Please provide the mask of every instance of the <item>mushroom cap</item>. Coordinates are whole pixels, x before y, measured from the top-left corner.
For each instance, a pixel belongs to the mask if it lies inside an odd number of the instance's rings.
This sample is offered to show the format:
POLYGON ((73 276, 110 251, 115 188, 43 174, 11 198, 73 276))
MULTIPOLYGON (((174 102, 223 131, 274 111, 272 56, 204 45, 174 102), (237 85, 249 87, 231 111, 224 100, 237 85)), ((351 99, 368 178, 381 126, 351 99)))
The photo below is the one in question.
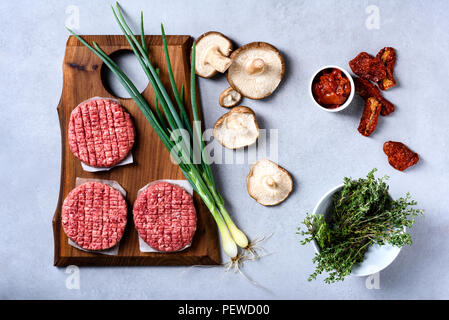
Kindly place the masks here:
POLYGON ((227 79, 230 85, 244 96, 253 99, 262 99, 272 94, 278 86, 283 77, 285 69, 285 64, 282 56, 278 50, 273 46, 264 42, 254 42, 245 45, 234 51, 231 56, 232 63, 228 70, 227 79), (250 73, 247 72, 250 68, 250 73))
POLYGON ((235 106, 241 101, 242 97, 240 93, 231 87, 230 87, 226 89, 220 94, 219 100, 219 104, 223 107, 229 108, 235 106))
POLYGON ((247 177, 247 188, 249 195, 259 203, 265 206, 273 206, 278 204, 285 200, 290 194, 293 188, 293 181, 288 171, 277 164, 267 159, 262 159, 257 161, 251 166, 250 171, 247 177))
POLYGON ((214 125, 213 136, 225 147, 231 149, 236 149, 251 145, 255 143, 259 136, 259 129, 254 111, 246 106, 239 106, 233 108, 227 113, 220 117, 214 125))
POLYGON ((206 62, 206 56, 211 48, 216 47, 221 54, 225 57, 229 57, 232 51, 233 47, 232 42, 226 36, 219 32, 214 31, 210 31, 203 34, 197 39, 195 43, 196 49, 195 70, 197 75, 204 78, 209 78, 213 76, 219 72, 210 64, 206 62))

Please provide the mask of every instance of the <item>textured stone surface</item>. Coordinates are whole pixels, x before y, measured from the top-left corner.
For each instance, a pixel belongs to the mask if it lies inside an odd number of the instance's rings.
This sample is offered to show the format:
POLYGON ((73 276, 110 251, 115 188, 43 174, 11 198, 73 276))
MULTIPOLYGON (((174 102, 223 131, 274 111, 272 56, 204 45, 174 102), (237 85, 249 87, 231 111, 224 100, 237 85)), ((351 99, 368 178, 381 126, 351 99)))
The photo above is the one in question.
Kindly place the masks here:
MULTIPOLYGON (((269 290, 263 290, 250 284, 239 275, 224 274, 223 268, 143 267, 115 268, 80 268, 80 290, 66 289, 67 270, 53 267, 53 240, 51 221, 58 197, 60 166, 60 134, 56 108, 62 88, 62 61, 68 32, 63 28, 73 3, 78 5, 80 16, 79 32, 85 34, 120 34, 109 7, 110 1, 52 1, 41 2, 29 1, 1 2, 0 7, 0 94, 2 98, 0 136, 0 224, 0 298, 190 298, 284 298, 333 299, 449 298, 449 277, 447 273, 449 262, 449 174, 446 170, 448 163, 449 113, 447 103, 449 38, 448 1, 340 1, 207 1, 150 1, 121 1, 128 14, 137 19, 140 9, 145 11, 145 26, 148 33, 159 34, 159 22, 164 22, 167 34, 190 34, 196 36, 210 30, 222 31, 239 46, 252 41, 265 41, 274 44, 284 55, 286 62, 286 76, 273 96, 261 101, 243 100, 242 104, 250 107, 256 112, 261 128, 278 128, 279 163, 292 173, 295 188, 289 199, 274 208, 262 207, 247 195, 245 180, 250 164, 214 166, 219 186, 236 221, 253 238, 274 233, 263 245, 271 255, 256 263, 247 264, 245 272, 269 290), (307 277, 313 270, 312 258, 314 254, 312 246, 300 247, 296 227, 326 191, 342 182, 344 176, 363 177, 372 167, 378 167, 379 175, 390 174, 391 194, 396 197, 409 191, 427 213, 411 230, 414 246, 404 248, 394 263, 380 273, 380 289, 367 290, 364 278, 348 278, 345 282, 328 286, 321 281, 307 282, 307 277), (308 90, 310 77, 321 66, 333 64, 349 69, 347 62, 363 50, 375 55, 385 45, 397 48, 398 58, 395 73, 399 85, 384 93, 398 108, 391 116, 381 118, 375 133, 369 139, 356 132, 363 107, 363 100, 356 96, 351 106, 337 114, 326 113, 313 105, 308 90), (420 154, 420 163, 403 173, 391 168, 382 150, 383 143, 388 140, 401 141, 420 154), (380 11, 380 29, 369 30, 364 26, 368 15, 365 11, 370 4, 377 5, 380 11)), ((218 106, 218 96, 228 85, 223 76, 210 80, 200 79, 199 84, 206 123, 209 128, 226 110, 218 106)))

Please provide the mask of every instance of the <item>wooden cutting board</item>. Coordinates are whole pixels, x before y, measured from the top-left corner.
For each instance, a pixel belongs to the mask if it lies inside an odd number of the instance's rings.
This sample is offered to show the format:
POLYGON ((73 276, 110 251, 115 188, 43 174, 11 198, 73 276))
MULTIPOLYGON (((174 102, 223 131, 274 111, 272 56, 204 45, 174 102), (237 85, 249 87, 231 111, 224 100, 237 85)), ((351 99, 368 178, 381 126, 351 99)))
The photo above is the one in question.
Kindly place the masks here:
MULTIPOLYGON (((62 95, 57 109, 60 121, 62 152, 60 190, 58 203, 53 219, 54 247, 54 266, 76 265, 105 266, 180 265, 221 264, 221 259, 216 225, 206 206, 202 202, 198 195, 194 194, 194 202, 197 210, 198 222, 197 229, 191 247, 177 253, 143 253, 139 251, 138 236, 133 224, 132 207, 137 195, 137 191, 151 181, 162 179, 185 179, 178 166, 171 162, 169 154, 133 100, 116 97, 106 90, 102 82, 101 73, 102 68, 107 68, 97 56, 84 46, 75 37, 70 36, 67 42, 63 66, 63 86, 62 95), (114 256, 85 252, 70 246, 61 224, 61 208, 63 200, 75 186, 76 177, 115 180, 127 191, 128 221, 125 233, 120 243, 118 254, 114 256), (71 153, 67 140, 67 132, 70 112, 81 102, 94 96, 116 98, 132 116, 136 129, 136 141, 132 151, 134 160, 134 164, 117 167, 110 170, 92 173, 84 171, 79 160, 71 153)), ((183 83, 186 89, 184 94, 185 104, 188 110, 191 110, 189 85, 190 79, 190 51, 192 40, 189 36, 177 36, 167 36, 168 47, 175 79, 179 89, 183 83)), ((166 88, 171 88, 165 62, 161 36, 145 36, 149 46, 150 58, 156 68, 160 68, 161 78, 166 88)), ((114 35, 92 35, 82 37, 89 42, 95 41, 109 55, 120 50, 132 50, 124 36, 114 35)), ((149 84, 142 94, 149 104, 154 108, 154 93, 149 84)))

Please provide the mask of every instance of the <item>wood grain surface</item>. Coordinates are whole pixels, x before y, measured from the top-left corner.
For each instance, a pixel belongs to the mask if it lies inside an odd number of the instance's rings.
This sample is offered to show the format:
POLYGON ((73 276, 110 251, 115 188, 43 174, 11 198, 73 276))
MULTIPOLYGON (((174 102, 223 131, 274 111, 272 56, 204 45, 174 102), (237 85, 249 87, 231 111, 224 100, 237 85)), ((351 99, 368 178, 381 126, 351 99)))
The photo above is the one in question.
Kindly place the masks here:
MULTIPOLYGON (((198 217, 198 226, 191 247, 180 252, 172 253, 143 253, 139 251, 138 236, 132 220, 132 207, 137 195, 137 191, 151 181, 162 179, 185 179, 178 166, 171 162, 169 154, 133 100, 116 97, 106 90, 101 79, 101 68, 107 68, 100 59, 74 37, 70 36, 67 43, 63 66, 63 90, 57 110, 60 119, 62 152, 60 191, 57 207, 53 219, 54 247, 54 266, 76 265, 105 266, 184 265, 221 264, 220 250, 216 225, 212 217, 198 195, 193 195, 198 217), (61 208, 63 200, 74 187, 77 177, 115 180, 127 191, 128 221, 125 233, 120 243, 118 255, 114 256, 85 252, 70 246, 61 224, 61 208), (81 102, 95 96, 113 98, 119 100, 121 104, 132 116, 136 129, 136 141, 132 151, 134 160, 134 164, 116 167, 108 171, 91 173, 83 170, 80 161, 71 153, 67 141, 67 129, 71 111, 81 102)), ((188 110, 191 110, 189 85, 190 69, 189 57, 192 40, 189 36, 179 36, 167 36, 169 52, 176 82, 179 87, 183 84, 185 88, 184 102, 188 110)), ((167 88, 171 88, 165 62, 161 36, 145 36, 149 46, 150 58, 154 65, 160 69, 162 81, 167 88)), ((95 41, 109 55, 120 50, 131 50, 124 36, 114 35, 91 35, 82 37, 89 42, 95 41)), ((142 94, 149 104, 154 108, 154 93, 149 84, 142 94)))

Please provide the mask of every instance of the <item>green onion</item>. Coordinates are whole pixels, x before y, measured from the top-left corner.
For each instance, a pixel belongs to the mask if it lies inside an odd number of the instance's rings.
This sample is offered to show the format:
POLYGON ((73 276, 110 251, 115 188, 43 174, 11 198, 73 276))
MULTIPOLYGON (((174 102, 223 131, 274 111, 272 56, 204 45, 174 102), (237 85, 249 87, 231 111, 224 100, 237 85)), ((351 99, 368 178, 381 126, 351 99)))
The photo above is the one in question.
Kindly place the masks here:
POLYGON ((145 40, 143 21, 143 11, 140 15, 140 42, 135 36, 123 16, 118 3, 116 3, 116 10, 112 7, 113 14, 120 28, 125 36, 148 79, 155 93, 155 114, 151 108, 132 82, 118 66, 95 42, 92 46, 72 31, 68 29, 78 40, 96 54, 115 75, 137 105, 159 137, 166 148, 177 161, 184 175, 210 211, 216 223, 220 233, 223 250, 230 258, 239 260, 238 246, 245 249, 250 249, 246 235, 236 226, 225 207, 224 201, 217 189, 207 157, 204 151, 205 146, 202 136, 201 124, 199 120, 196 95, 195 54, 195 43, 192 47, 192 53, 190 87, 192 110, 194 122, 192 127, 184 106, 184 86, 181 87, 181 93, 179 93, 174 77, 169 55, 163 24, 161 28, 165 57, 172 90, 176 101, 176 106, 171 99, 159 76, 159 70, 154 67, 149 59, 147 46, 145 40), (201 153, 200 163, 194 159, 194 151, 199 149, 201 153), (175 131, 181 134, 180 139, 174 141, 173 135, 175 131))

